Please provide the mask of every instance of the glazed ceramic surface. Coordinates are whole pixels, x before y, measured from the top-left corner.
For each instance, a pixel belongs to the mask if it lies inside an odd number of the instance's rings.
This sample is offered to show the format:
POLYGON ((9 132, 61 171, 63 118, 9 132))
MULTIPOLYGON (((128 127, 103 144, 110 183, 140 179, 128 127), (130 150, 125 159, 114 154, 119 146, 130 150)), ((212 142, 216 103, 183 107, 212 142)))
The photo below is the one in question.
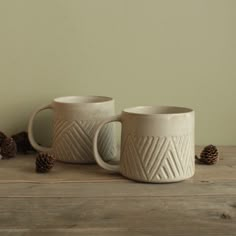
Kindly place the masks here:
POLYGON ((131 179, 144 182, 177 182, 189 178, 194 175, 195 168, 194 133, 194 113, 191 109, 178 107, 167 107, 145 106, 126 109, 121 114, 104 120, 99 126, 94 138, 94 153, 97 163, 102 167, 111 171, 118 171, 123 175, 131 179), (122 123, 121 146, 121 150, 120 165, 111 165, 103 161, 97 150, 98 135, 104 124, 106 124, 113 121, 118 121, 122 123))
MULTIPOLYGON (((95 161, 92 149, 92 140, 97 126, 103 119, 114 115, 114 100, 108 97, 90 96, 74 96, 72 97, 66 97, 56 98, 50 105, 44 106, 36 110, 32 115, 29 122, 28 133, 29 131, 29 139, 32 145, 36 150, 40 151, 53 152, 57 160, 74 163, 94 163, 95 161), (37 113, 45 109, 53 109, 54 113, 53 132, 53 143, 52 148, 46 148, 39 145, 35 142, 33 134, 33 121, 37 113)), ((114 127, 110 124, 102 129, 99 139, 98 148, 104 159, 105 160, 111 160, 115 155, 116 150, 114 140, 114 127)))

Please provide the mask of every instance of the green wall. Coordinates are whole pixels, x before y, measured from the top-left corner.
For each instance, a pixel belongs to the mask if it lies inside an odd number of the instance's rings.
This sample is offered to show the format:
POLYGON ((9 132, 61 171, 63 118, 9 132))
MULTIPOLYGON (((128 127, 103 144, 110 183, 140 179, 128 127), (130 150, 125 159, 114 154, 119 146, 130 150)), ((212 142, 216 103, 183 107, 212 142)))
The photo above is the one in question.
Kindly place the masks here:
MULTIPOLYGON (((236 90, 236 1, 232 0, 55 0, 0 0, 0 106, 1 112, 0 125, 1 129, 9 134, 17 132, 26 128, 29 116, 33 109, 42 104, 47 103, 54 97, 65 95, 102 95, 113 96, 116 100, 117 113, 125 107, 148 104, 177 105, 191 107, 196 110, 196 143, 201 144, 209 143, 234 145, 236 141, 236 108, 235 104, 236 90)), ((50 113, 46 112, 38 117, 36 128, 38 132, 38 138, 42 144, 47 140, 50 124, 50 113)))

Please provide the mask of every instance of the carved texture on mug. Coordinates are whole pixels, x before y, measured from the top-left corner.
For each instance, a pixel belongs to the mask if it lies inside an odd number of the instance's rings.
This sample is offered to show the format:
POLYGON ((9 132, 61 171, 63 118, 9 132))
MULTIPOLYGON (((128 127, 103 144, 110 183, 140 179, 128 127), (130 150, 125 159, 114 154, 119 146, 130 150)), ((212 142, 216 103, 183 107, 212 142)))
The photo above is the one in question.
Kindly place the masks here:
MULTIPOLYGON (((53 143, 54 153, 57 159, 64 161, 71 161, 83 163, 91 162, 95 162, 93 155, 92 146, 92 142, 93 136, 97 128, 97 125, 101 122, 97 121, 84 120, 82 121, 71 121, 56 119, 54 125, 54 136, 53 143)), ((99 151, 104 158, 104 160, 109 160, 114 158, 115 152, 114 138, 113 135, 114 134, 113 129, 114 129, 113 124, 109 124, 104 126, 100 133, 98 147, 99 151)))
POLYGON ((123 149, 122 158, 121 172, 128 177, 136 179, 145 181, 172 180, 179 179, 192 176, 194 172, 194 145, 192 140, 192 134, 189 134, 181 136, 164 137, 142 136, 140 137, 129 134, 123 144, 122 151, 123 149))

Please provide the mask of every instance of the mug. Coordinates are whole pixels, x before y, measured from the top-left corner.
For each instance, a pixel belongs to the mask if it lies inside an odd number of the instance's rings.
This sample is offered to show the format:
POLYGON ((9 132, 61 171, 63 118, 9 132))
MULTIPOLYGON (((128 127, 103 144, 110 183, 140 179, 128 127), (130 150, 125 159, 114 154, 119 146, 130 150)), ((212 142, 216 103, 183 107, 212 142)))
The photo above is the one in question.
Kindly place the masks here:
MULTIPOLYGON (((50 152, 54 154, 56 159, 61 161, 73 163, 96 163, 93 155, 92 142, 94 134, 98 124, 102 120, 115 114, 114 101, 112 98, 99 96, 70 96, 68 97, 62 97, 54 99, 52 103, 36 110, 31 116, 28 127, 29 141, 36 150, 44 152, 50 152), (46 109, 52 109, 54 115, 52 148, 43 147, 36 143, 33 133, 33 122, 37 113, 46 109)), ((114 137, 114 133, 115 131, 113 126, 109 125, 102 129, 98 146, 100 152, 106 161, 111 160, 114 156, 116 152, 116 147, 114 137)))
POLYGON ((194 110, 181 107, 159 106, 140 106, 126 109, 119 115, 113 116, 102 121, 96 130, 93 142, 93 149, 95 158, 98 164, 103 168, 110 171, 119 172, 124 176, 130 179, 143 182, 160 183, 181 181, 193 176, 195 171, 195 156, 194 133, 194 110), (122 126, 121 133, 121 138, 120 163, 117 165, 112 165, 104 161, 101 157, 98 151, 99 132, 105 124, 114 121, 121 122, 122 126))

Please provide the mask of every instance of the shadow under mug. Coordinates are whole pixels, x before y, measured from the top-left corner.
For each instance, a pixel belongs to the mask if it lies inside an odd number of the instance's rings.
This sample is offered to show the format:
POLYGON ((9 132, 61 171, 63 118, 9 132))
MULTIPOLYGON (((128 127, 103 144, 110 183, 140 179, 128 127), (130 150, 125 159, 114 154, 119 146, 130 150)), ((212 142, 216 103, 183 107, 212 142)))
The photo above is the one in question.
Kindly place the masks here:
POLYGON ((157 183, 174 182, 181 181, 193 176, 195 171, 195 156, 194 133, 194 111, 189 108, 161 106, 142 106, 125 109, 120 115, 113 116, 104 120, 99 126, 94 136, 93 145, 94 155, 97 162, 102 168, 110 171, 119 172, 126 177, 137 181, 157 183), (99 153, 97 144, 99 140, 99 135, 100 131, 105 124, 115 121, 121 122, 122 126, 121 135, 120 165, 112 165, 105 162, 101 157, 99 153))
MULTIPOLYGON (((52 103, 36 110, 31 116, 28 127, 29 141, 36 150, 44 152, 52 152, 55 156, 57 160, 73 163, 96 163, 93 155, 92 142, 97 126, 102 120, 115 114, 114 101, 112 98, 99 96, 71 96, 69 97, 62 97, 54 99, 52 103), (53 141, 52 148, 43 147, 37 144, 34 138, 33 131, 33 123, 36 115, 41 111, 47 109, 52 109, 54 118, 53 125, 53 141)), ((99 151, 102 153, 104 160, 112 160, 116 154, 115 136, 115 131, 114 126, 109 124, 102 129, 98 146, 99 146, 99 151)))

